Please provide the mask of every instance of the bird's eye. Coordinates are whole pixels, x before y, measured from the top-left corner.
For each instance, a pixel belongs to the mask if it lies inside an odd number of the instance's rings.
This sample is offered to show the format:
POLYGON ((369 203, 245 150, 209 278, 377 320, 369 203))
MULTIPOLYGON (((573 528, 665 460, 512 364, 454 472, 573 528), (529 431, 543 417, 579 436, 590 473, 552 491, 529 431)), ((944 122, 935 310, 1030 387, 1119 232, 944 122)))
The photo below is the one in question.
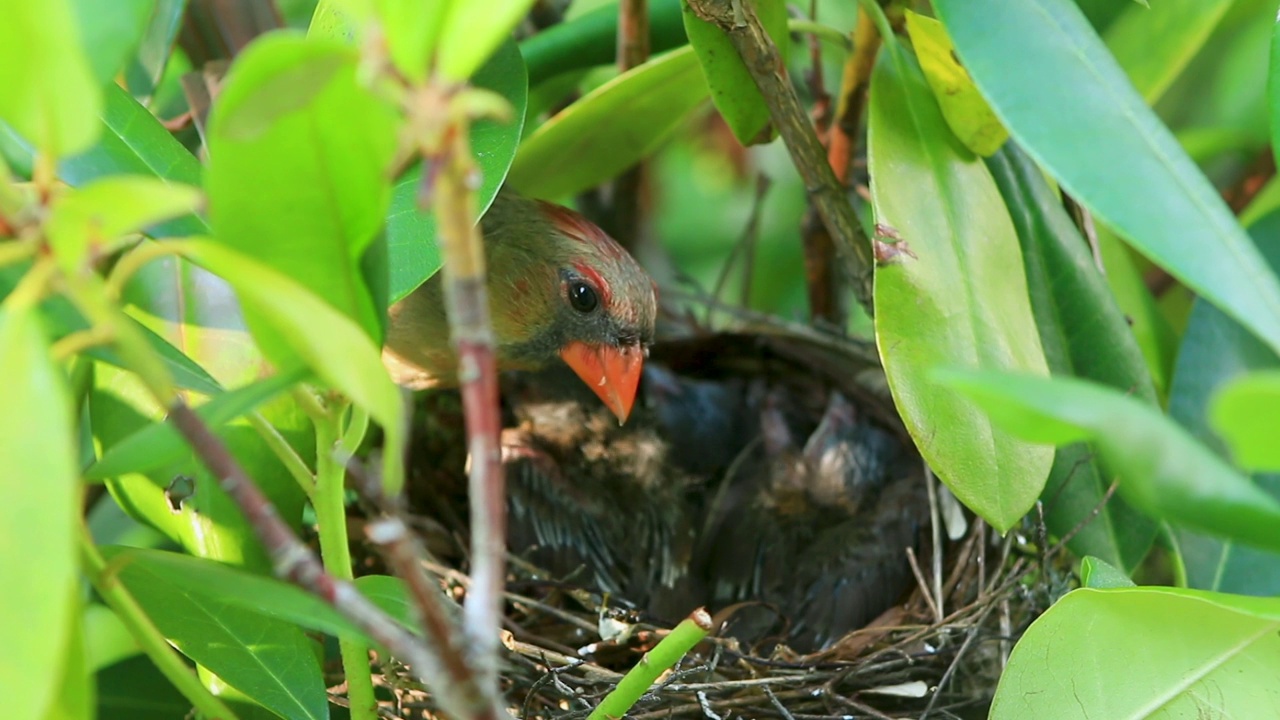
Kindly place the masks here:
POLYGON ((589 313, 595 310, 598 305, 598 299, 596 291, 591 286, 584 282, 580 281, 574 281, 569 284, 568 291, 568 297, 570 304, 574 310, 583 313, 589 313))

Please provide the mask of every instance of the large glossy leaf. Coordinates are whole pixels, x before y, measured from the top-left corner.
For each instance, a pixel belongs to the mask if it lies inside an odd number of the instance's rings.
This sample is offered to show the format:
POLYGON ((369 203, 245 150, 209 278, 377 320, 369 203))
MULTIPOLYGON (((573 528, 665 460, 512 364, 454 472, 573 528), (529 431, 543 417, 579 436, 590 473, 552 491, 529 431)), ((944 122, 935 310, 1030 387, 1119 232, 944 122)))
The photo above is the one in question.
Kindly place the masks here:
MULTIPOLYGON (((699 18, 686 2, 682 2, 685 31, 698 59, 711 94, 712 101, 738 140, 744 145, 768 142, 774 135, 768 107, 748 68, 726 33, 714 24, 699 18)), ((783 61, 788 57, 789 37, 787 30, 787 12, 784 0, 758 0, 751 4, 761 23, 776 46, 783 61)))
POLYGON ((38 720, 50 709, 67 661, 76 585, 76 527, 79 503, 72 418, 72 401, 62 372, 53 362, 33 308, 0 306, 0 382, 4 382, 4 412, 0 413, 0 467, 4 468, 4 501, 0 503, 0 581, 5 589, 0 595, 0 613, 10 620, 0 623, 0 687, 5 688, 5 715, 20 720, 38 720))
POLYGON ((1068 594, 1033 623, 1015 647, 999 683, 991 710, 991 720, 1074 718, 1136 719, 1140 718, 1269 717, 1280 711, 1280 701, 1272 681, 1280 672, 1280 609, 1278 601, 1167 588, 1119 588, 1108 590, 1080 589, 1068 594))
MULTIPOLYGON (((481 173, 481 183, 477 191, 478 211, 482 213, 488 208, 506 177, 516 153, 523 127, 528 94, 524 65, 515 43, 510 41, 503 44, 472 79, 472 85, 498 93, 512 105, 511 122, 479 121, 471 129, 470 144, 481 173)), ((394 302, 404 297, 438 270, 442 263, 433 214, 419 210, 422 169, 416 168, 400 178, 394 185, 386 229, 390 271, 390 299, 394 302)))
POLYGON ((446 79, 463 80, 472 76, 490 57, 507 38, 515 27, 524 18, 534 0, 490 0, 480 3, 463 0, 451 2, 448 15, 443 24, 436 49, 436 69, 446 79))
POLYGON ((202 602, 219 603, 297 625, 304 628, 340 637, 364 637, 360 630, 323 600, 298 587, 270 577, 251 573, 217 562, 177 553, 137 548, 104 548, 104 555, 112 560, 120 577, 127 585, 133 582, 145 582, 152 577, 163 577, 168 585, 185 588, 189 596, 201 598, 202 602))
MULTIPOLYGON (((1192 310, 1174 371, 1169 398, 1169 414, 1203 443, 1226 458, 1228 449, 1208 424, 1208 411, 1211 398, 1232 380, 1252 371, 1280 370, 1280 357, 1239 324, 1208 303, 1198 300, 1192 310)), ((1254 595, 1280 595, 1280 555, 1177 527, 1177 541, 1183 557, 1189 585, 1193 587, 1254 595)), ((1272 268, 1280 268, 1280 214, 1272 213, 1251 226, 1250 231, 1272 268)), ((1280 501, 1280 475, 1255 475, 1255 482, 1280 501)))
POLYGON ((288 622, 263 615, 222 599, 190 591, 186 578, 153 565, 133 562, 127 556, 114 559, 112 565, 122 583, 136 599, 163 635, 184 654, 245 695, 285 718, 328 718, 328 702, 320 666, 312 643, 300 629, 288 622))
POLYGON ((979 3, 962 0, 936 0, 934 8, 945 23, 962 61, 1011 133, 1078 200, 1146 256, 1251 329, 1273 348, 1280 349, 1280 286, 1219 195, 1144 102, 1071 0, 991 0, 979 3))
POLYGON ((258 343, 282 370, 305 364, 331 386, 367 410, 389 435, 403 432, 400 393, 383 367, 378 349, 353 321, 290 278, 221 244, 204 241, 181 241, 181 254, 230 282, 243 305, 254 309, 261 324, 251 327, 258 343))
POLYGON ((1132 84, 1148 102, 1154 104, 1201 48, 1232 4, 1231 0, 1160 0, 1147 7, 1132 3, 1107 28, 1103 38, 1119 66, 1124 70, 1132 84))
POLYGON ((1028 441, 1061 444, 1091 440, 1109 466, 1122 478, 1117 490, 1136 507, 1150 515, 1190 528, 1266 549, 1280 550, 1280 535, 1274 531, 1280 523, 1280 502, 1235 470, 1177 424, 1146 403, 1100 385, 1075 379, 1053 379, 998 373, 939 371, 938 379, 978 402, 996 423, 1028 441))
POLYGON ((594 186, 619 174, 650 154, 683 121, 684 117, 706 99, 708 91, 692 49, 684 47, 620 75, 582 98, 544 124, 522 144, 510 173, 510 183, 525 194, 550 199, 563 198, 594 186))
MULTIPOLYGON (((1155 405, 1155 390, 1137 344, 1087 246, 1063 208, 1057 193, 1050 187, 1034 162, 1013 143, 1009 143, 987 162, 1004 198, 1020 240, 1033 313, 1049 367, 1053 375, 1082 377, 1117 388, 1155 405)), ((1103 503, 1114 476, 1087 443, 1059 447, 1043 495, 1048 530, 1059 536, 1078 530, 1068 545, 1077 556, 1091 555, 1131 572, 1146 555, 1158 527, 1117 496, 1103 503)))
POLYGON ((94 77, 99 85, 105 85, 113 80, 123 67, 126 60, 138 46, 147 27, 157 0, 113 0, 107 3, 96 0, 72 0, 81 46, 86 53, 94 77))
POLYGON ((6 2, 0 27, 0 66, 7 69, 5 82, 0 83, 0 120, 8 123, 24 138, 42 151, 57 157, 77 152, 92 144, 99 131, 96 115, 102 103, 99 87, 83 51, 70 0, 48 0, 40 2, 6 2))
POLYGON ((1009 529, 1035 503, 1054 459, 1052 449, 1028 443, 993 425, 976 405, 933 381, 928 370, 942 365, 1048 373, 1030 307, 1016 233, 989 170, 951 134, 914 60, 895 45, 887 45, 873 71, 869 115, 868 155, 877 224, 891 226, 910 250, 875 269, 876 338, 895 403, 924 458, 959 499, 1001 531, 1009 529))
POLYGON ((210 221, 217 239, 294 278, 361 325, 371 336, 380 336, 381 315, 361 274, 360 260, 381 229, 391 193, 386 175, 396 148, 399 120, 392 107, 358 82, 356 51, 342 43, 311 39, 283 31, 259 38, 240 56, 230 72, 208 123, 209 164, 206 175, 210 221))

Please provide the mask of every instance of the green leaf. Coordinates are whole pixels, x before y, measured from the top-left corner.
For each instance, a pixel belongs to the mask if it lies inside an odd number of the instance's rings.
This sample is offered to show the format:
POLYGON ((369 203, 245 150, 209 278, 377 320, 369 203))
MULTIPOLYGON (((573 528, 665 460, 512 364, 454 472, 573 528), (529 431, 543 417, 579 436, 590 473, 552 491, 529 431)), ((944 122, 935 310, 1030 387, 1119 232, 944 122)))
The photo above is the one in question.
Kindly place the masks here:
POLYGON ((446 1, 426 2, 419 0, 377 0, 376 5, 387 46, 387 51, 394 65, 410 80, 419 81, 424 79, 430 66, 431 55, 436 46, 438 35, 445 22, 451 3, 446 1))
POLYGON ((1154 262, 1255 332, 1273 348, 1280 348, 1280 283, 1265 267, 1258 252, 1216 191, 1136 92, 1076 6, 1069 0, 996 0, 982 4, 958 0, 937 0, 934 5, 970 74, 1014 137, 1082 204, 1154 262))
POLYGON ((436 50, 436 69, 444 79, 458 81, 467 79, 477 71, 509 36, 518 23, 525 17, 535 0, 489 0, 485 2, 473 2, 466 0, 450 0, 448 14, 440 33, 436 50))
MULTIPOLYGON (((102 479, 133 472, 145 473, 182 459, 191 452, 185 440, 170 423, 161 421, 152 424, 107 449, 99 460, 85 471, 86 479, 102 479)), ((301 381, 306 375, 300 371, 279 374, 217 395, 196 409, 197 413, 214 432, 232 420, 246 414, 301 381)))
MULTIPOLYGON (((477 193, 477 207, 481 215, 488 208, 503 182, 515 156, 523 128, 528 95, 524 65, 515 43, 509 41, 500 46, 488 63, 479 70, 472 80, 473 86, 490 90, 502 96, 513 106, 513 121, 504 123, 491 120, 478 121, 471 127, 470 144, 481 174, 481 183, 477 193)), ((434 215, 419 209, 422 168, 418 167, 402 176, 394 185, 386 225, 390 272, 390 298, 393 303, 406 296, 440 268, 442 259, 436 236, 434 215)))
POLYGON ((92 181, 61 196, 54 205, 46 228, 50 243, 63 267, 69 271, 82 264, 91 248, 100 248, 128 233, 139 232, 156 223, 195 212, 202 199, 200 191, 194 187, 142 176, 115 175, 92 181))
MULTIPOLYGON (((552 26, 521 41, 520 49, 528 66, 529 83, 532 88, 559 75, 615 62, 619 13, 617 2, 610 2, 583 14, 552 26)), ((687 44, 680 0, 649 0, 650 50, 655 55, 687 44)))
POLYGON ((93 720, 96 716, 94 709, 96 703, 93 673, 88 662, 87 640, 82 628, 81 602, 76 596, 69 605, 70 616, 69 623, 70 629, 65 640, 65 656, 58 685, 53 694, 53 702, 44 715, 45 720, 93 720))
POLYGON ((1091 439, 1106 462, 1121 478, 1118 490, 1126 500, 1147 514, 1194 529, 1267 549, 1280 550, 1280 535, 1274 531, 1280 523, 1280 503, 1195 440, 1190 434, 1150 405, 1094 383, 1071 379, 1050 379, 1014 374, 938 370, 936 379, 975 400, 997 424, 1029 441, 1058 444, 1091 439))
POLYGON ((97 720, 172 720, 185 717, 191 710, 191 703, 167 680, 146 656, 137 656, 115 664, 99 672, 97 676, 98 690, 97 720))
POLYGON ((1018 239, 989 170, 952 136, 914 60, 894 45, 888 45, 874 68, 870 95, 868 154, 876 222, 893 228, 910 250, 875 268, 876 337, 895 403, 924 458, 959 499, 1002 532, 1009 529, 1035 503, 1053 461, 1052 449, 1034 446, 992 425, 977 406, 927 377, 931 367, 952 366, 1048 373, 1027 296, 1018 239))
POLYGON ((125 76, 129 93, 139 98, 141 102, 149 104, 151 98, 157 91, 167 67, 187 4, 187 0, 155 0, 155 9, 151 14, 136 51, 125 67, 125 76))
POLYGON ((1136 586, 1125 572, 1096 557, 1087 556, 1082 559, 1080 571, 1082 586, 1096 589, 1103 589, 1129 587, 1136 586))
POLYGON ((977 89, 969 75, 955 57, 953 45, 941 23, 937 20, 906 10, 906 23, 924 75, 952 132, 974 153, 987 157, 995 153, 1008 138, 1008 133, 977 89))
MULTIPOLYGON (((770 123, 769 109, 749 70, 727 34, 713 23, 700 19, 688 5, 687 1, 681 1, 686 35, 697 56, 711 94, 712 101, 738 140, 745 146, 769 142, 775 133, 770 123)), ((782 0, 756 0, 752 5, 766 31, 777 47, 783 61, 788 58, 789 40, 786 5, 782 0)))
POLYGON ((100 90, 85 56, 69 0, 43 0, 39 2, 11 2, 5 4, 4 21, 0 23, 0 67, 11 69, 0 87, 0 119, 12 125, 15 131, 43 152, 55 157, 76 153, 91 145, 100 131, 96 116, 102 102, 100 90))
POLYGON ((1166 588, 1126 588, 1107 590, 1080 589, 1068 594, 1032 624, 1014 649, 997 688, 989 717, 993 720, 1037 718, 1135 718, 1264 717, 1273 715, 1277 704, 1273 681, 1280 669, 1280 605, 1276 601, 1166 588))
POLYGON ((1097 226, 1096 231, 1099 251, 1111 291, 1124 314, 1141 352, 1158 396, 1162 401, 1167 395, 1178 346, 1178 337, 1162 312, 1153 294, 1147 286, 1139 265, 1141 258, 1135 254, 1106 226, 1097 226))
MULTIPOLYGON (((1228 448, 1209 426, 1208 413, 1211 398, 1232 380, 1251 371, 1280 370, 1280 357, 1239 324, 1208 303, 1196 300, 1178 354, 1169 396, 1169 415, 1204 443, 1225 458, 1228 448)), ((1177 542, 1183 556, 1189 585, 1198 588, 1255 595, 1280 595, 1280 555, 1177 528, 1177 542)), ((1280 266, 1280 213, 1274 213, 1259 220, 1250 231, 1273 269, 1280 266)), ((1280 475, 1255 475, 1255 482, 1280 501, 1280 475)))
POLYGON ((708 91, 692 49, 684 48, 650 61, 616 77, 577 101, 544 124, 522 144, 510 173, 509 182, 524 194, 549 199, 565 198, 616 176, 653 152, 707 96, 708 91))
MULTIPOLYGON (((1049 368, 1053 375, 1082 377, 1127 391, 1155 406, 1155 390, 1135 338, 1080 235, 1057 196, 1033 161, 1013 143, 1009 143, 987 162, 1005 200, 1020 241, 1032 307, 1049 368)), ((1067 546, 1078 556, 1094 555, 1129 572, 1143 560, 1155 537, 1157 525, 1116 496, 1105 500, 1114 476, 1088 444, 1075 444, 1059 448, 1042 497, 1048 529, 1061 538, 1073 533, 1067 546)))
POLYGON ((338 637, 365 638, 361 630, 322 599, 298 587, 270 577, 252 573, 215 561, 172 552, 137 548, 103 548, 103 553, 118 569, 118 575, 125 584, 153 582, 155 578, 162 578, 165 585, 184 589, 193 600, 209 604, 221 604, 338 637))
POLYGON ((1231 0, 1161 0, 1152 6, 1129 5, 1107 28, 1103 38, 1118 64, 1127 74, 1130 81, 1147 102, 1153 104, 1157 101, 1202 48, 1232 4, 1231 0))
POLYGON ((112 566, 119 574, 119 579, 136 599, 159 630, 179 651, 261 705, 286 718, 328 719, 327 697, 320 666, 311 640, 292 623, 265 616, 262 612, 244 609, 241 604, 191 591, 190 576, 172 574, 172 568, 133 562, 136 553, 157 551, 130 551, 112 559, 112 566))
POLYGON ((0 687, 4 687, 5 716, 20 720, 42 718, 51 706, 65 667, 75 604, 77 573, 76 528, 80 502, 73 435, 72 400, 63 375, 52 359, 34 308, 0 304, 0 376, 4 383, 4 412, 0 414, 0 467, 4 468, 5 501, 0 503, 0 528, 4 528, 0 548, 0 581, 5 589, 0 595, 0 613, 9 620, 0 624, 0 687))
POLYGON ((360 259, 381 230, 390 195, 387 173, 397 142, 399 119, 394 110, 357 81, 355 50, 340 43, 306 38, 292 32, 277 32, 259 38, 236 60, 209 121, 208 140, 210 160, 206 176, 210 221, 217 239, 294 278, 358 323, 372 336, 380 336, 382 308, 376 308, 360 271, 360 259))
POLYGON ((355 579, 354 584, 372 603, 415 633, 421 633, 415 627, 417 623, 404 581, 397 577, 382 575, 366 575, 355 579))
POLYGON ((1247 374, 1232 381, 1220 390, 1210 405, 1210 416, 1213 426, 1227 443, 1238 466, 1251 470, 1280 471, 1280 370, 1247 374))
POLYGON ((259 324, 251 323, 255 338, 282 371, 301 362, 312 368, 319 377, 362 407, 391 435, 403 432, 400 394, 382 364, 379 350, 355 323, 292 279, 223 245, 205 241, 181 241, 181 254, 231 283, 243 306, 254 309, 259 324))
POLYGON ((107 3, 96 0, 72 0, 81 46, 85 51, 94 77, 100 86, 110 83, 122 69, 126 60, 139 45, 156 5, 156 0, 113 0, 107 3))

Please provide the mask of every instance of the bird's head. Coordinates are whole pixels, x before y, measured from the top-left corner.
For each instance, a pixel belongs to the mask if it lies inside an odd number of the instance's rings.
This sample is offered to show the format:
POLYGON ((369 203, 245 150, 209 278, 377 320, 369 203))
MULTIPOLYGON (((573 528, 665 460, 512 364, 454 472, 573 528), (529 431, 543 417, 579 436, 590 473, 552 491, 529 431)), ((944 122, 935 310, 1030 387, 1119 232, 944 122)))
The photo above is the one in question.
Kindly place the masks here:
POLYGON ((495 325, 501 362, 508 367, 538 367, 559 355, 622 422, 630 415, 648 346, 653 342, 656 313, 656 286, 635 259, 601 229, 577 213, 560 206, 502 193, 484 218, 485 242, 490 243, 491 287, 495 309, 495 325))

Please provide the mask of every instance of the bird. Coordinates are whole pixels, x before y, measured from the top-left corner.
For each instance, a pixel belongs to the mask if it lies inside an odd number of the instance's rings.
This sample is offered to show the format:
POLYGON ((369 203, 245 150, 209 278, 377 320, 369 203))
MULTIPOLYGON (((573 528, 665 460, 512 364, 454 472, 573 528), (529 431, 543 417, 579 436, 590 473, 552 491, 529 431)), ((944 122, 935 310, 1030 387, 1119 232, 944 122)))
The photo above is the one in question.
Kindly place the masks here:
MULTIPOLYGON (((654 342, 658 287, 625 249, 584 216, 563 206, 525 197, 504 187, 481 220, 498 371, 543 369, 560 358, 595 394, 622 424, 631 413, 648 348, 654 342)), ((456 386, 459 360, 451 343, 441 273, 437 273, 389 309, 387 333, 382 358, 396 383, 412 389, 456 386)))
POLYGON ((508 476, 509 549, 533 566, 625 602, 661 622, 674 621, 700 605, 714 612, 731 609, 723 633, 752 644, 783 637, 793 650, 808 652, 828 647, 889 608, 912 582, 905 549, 917 546, 929 512, 919 458, 892 418, 878 409, 875 397, 850 380, 858 360, 817 350, 791 338, 778 341, 721 335, 654 345, 654 359, 645 366, 634 415, 624 428, 616 425, 564 368, 505 375, 502 389, 510 417, 502 439, 502 460, 508 476))

